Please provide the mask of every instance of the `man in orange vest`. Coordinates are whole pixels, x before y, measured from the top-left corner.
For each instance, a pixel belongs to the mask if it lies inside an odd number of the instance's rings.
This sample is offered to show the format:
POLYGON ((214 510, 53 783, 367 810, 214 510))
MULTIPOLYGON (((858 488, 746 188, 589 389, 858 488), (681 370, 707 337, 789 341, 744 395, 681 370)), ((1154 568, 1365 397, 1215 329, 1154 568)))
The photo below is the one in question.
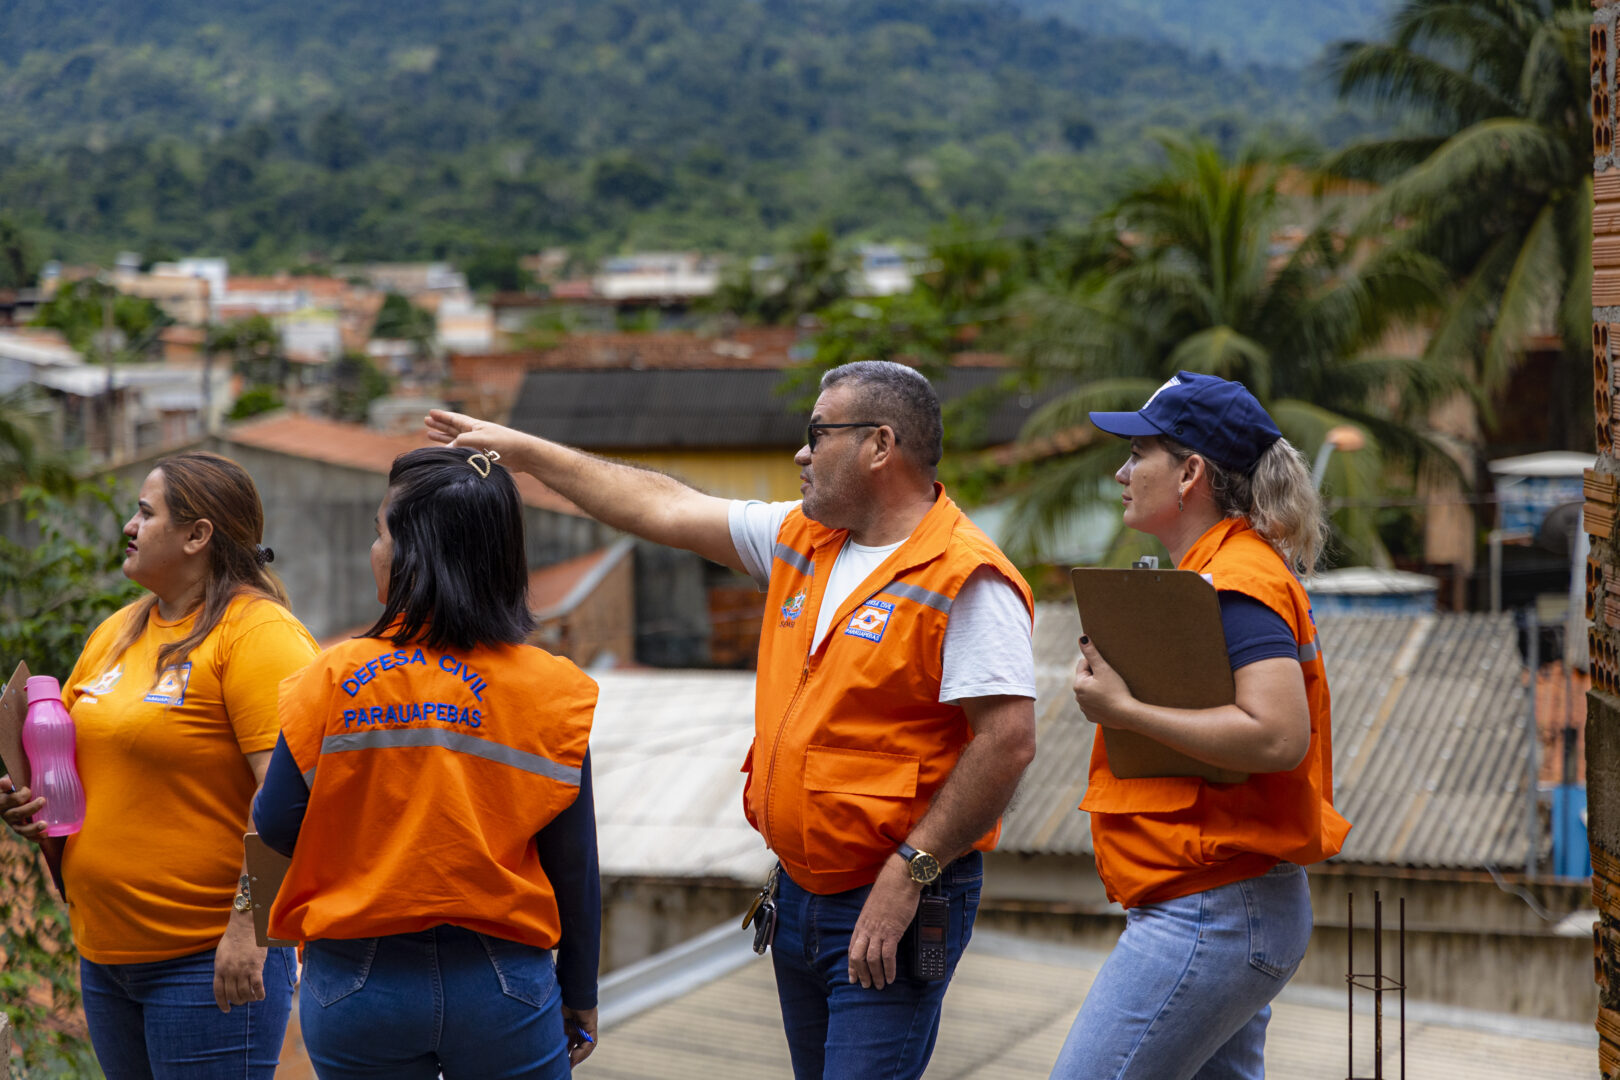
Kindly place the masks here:
POLYGON ((996 841, 1000 818, 1035 750, 1032 594, 1014 566, 947 496, 934 477, 943 450, 939 399, 925 377, 901 364, 868 360, 827 371, 799 453, 803 501, 771 504, 715 499, 657 472, 606 460, 464 415, 435 410, 428 418, 428 433, 441 442, 499 452, 502 465, 528 472, 607 525, 749 573, 768 594, 756 682, 756 737, 745 764, 744 812, 780 861, 772 957, 794 1070, 798 1078, 920 1077, 934 1045, 945 988, 971 932, 982 879, 982 855, 996 841))

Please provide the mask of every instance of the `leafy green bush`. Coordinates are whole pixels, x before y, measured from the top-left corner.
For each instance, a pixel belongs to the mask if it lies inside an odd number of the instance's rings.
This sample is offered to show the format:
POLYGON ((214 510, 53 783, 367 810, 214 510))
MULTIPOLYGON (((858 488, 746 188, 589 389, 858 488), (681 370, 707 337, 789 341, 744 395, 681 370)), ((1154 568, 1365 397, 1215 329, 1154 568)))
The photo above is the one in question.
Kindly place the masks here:
MULTIPOLYGON (((25 488, 18 500, 2 507, 14 534, 37 532, 38 542, 24 543, 15 536, 0 536, 0 660, 6 678, 18 660, 26 660, 32 672, 66 678, 89 633, 109 615, 135 598, 141 589, 118 573, 123 558, 118 530, 128 498, 109 480, 81 487, 77 499, 49 493, 38 487, 25 488)), ((0 1007, 14 1025, 20 1056, 13 1059, 14 1075, 26 1079, 99 1076, 84 1025, 68 919, 32 847, 0 828, 0 1007)))
POLYGON ((266 385, 255 385, 250 387, 240 395, 227 414, 227 418, 233 420, 241 420, 283 407, 283 401, 280 394, 274 387, 266 385))

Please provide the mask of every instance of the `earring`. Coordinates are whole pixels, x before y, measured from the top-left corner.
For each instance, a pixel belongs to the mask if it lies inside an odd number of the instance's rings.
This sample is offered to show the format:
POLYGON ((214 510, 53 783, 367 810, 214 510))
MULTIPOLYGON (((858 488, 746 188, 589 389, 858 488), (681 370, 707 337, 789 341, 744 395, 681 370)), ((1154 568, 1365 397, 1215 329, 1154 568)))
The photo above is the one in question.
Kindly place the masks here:
POLYGON ((1183 499, 1182 495, 1178 492, 1178 512, 1184 512, 1184 506, 1183 499))

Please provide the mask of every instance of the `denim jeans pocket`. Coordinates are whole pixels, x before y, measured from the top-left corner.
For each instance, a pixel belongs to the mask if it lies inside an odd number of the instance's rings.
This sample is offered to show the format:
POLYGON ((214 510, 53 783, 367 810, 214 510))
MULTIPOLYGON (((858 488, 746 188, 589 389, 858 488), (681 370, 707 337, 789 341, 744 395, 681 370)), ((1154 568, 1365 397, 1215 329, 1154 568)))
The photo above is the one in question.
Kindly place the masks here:
POLYGON ((982 878, 958 887, 961 893, 963 907, 959 937, 958 950, 965 950, 971 938, 981 897, 982 878))
POLYGON ((378 947, 378 938, 361 939, 329 939, 312 942, 307 949, 303 985, 321 1006, 326 1007, 362 989, 367 981, 378 947))
POLYGON ((1303 874, 1295 867, 1294 872, 1298 877, 1273 872, 1237 883, 1245 905, 1249 931, 1249 963, 1253 968, 1277 979, 1288 979, 1302 960, 1311 933, 1311 918, 1308 889, 1303 884, 1303 874))
POLYGON ((537 1009, 546 1006, 548 999, 558 990, 555 973, 546 950, 533 946, 479 933, 478 937, 487 955, 504 995, 537 1009))
POLYGON ((270 956, 267 960, 267 965, 281 965, 277 967, 272 967, 265 973, 267 984, 272 974, 279 975, 284 971, 287 986, 294 987, 298 986, 298 970, 296 964, 295 949, 291 947, 274 947, 269 950, 270 956))

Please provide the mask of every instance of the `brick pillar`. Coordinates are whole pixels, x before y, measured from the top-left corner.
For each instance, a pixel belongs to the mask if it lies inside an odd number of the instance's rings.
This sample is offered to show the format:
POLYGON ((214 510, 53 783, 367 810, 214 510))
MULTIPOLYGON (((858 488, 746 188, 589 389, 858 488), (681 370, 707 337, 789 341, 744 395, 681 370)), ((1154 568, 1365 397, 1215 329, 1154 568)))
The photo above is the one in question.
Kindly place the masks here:
POLYGON ((1595 975, 1599 988, 1599 1065, 1603 1080, 1620 1080, 1620 537, 1615 536, 1617 491, 1616 424, 1616 363, 1620 349, 1620 159, 1615 147, 1616 37, 1620 0, 1596 0, 1590 36, 1591 108, 1594 159, 1593 326, 1594 417, 1598 458, 1586 481, 1586 527, 1593 540, 1587 569, 1586 614, 1591 623, 1588 641, 1593 687, 1589 694, 1586 741, 1589 840, 1594 873, 1592 894, 1601 919, 1594 925, 1595 975))

